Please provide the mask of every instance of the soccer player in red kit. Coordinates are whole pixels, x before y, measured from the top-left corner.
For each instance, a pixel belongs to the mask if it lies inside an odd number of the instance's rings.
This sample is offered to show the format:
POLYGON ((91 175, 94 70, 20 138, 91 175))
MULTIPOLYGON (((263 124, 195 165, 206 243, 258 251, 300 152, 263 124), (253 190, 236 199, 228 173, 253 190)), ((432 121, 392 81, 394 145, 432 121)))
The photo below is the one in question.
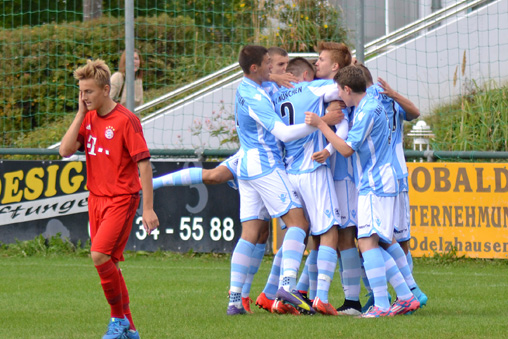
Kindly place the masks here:
POLYGON ((134 325, 129 306, 129 295, 118 263, 124 260, 123 251, 127 243, 135 214, 140 198, 139 191, 143 188, 143 224, 148 233, 159 226, 158 218, 153 209, 153 192, 150 156, 143 134, 139 118, 122 105, 116 103, 109 97, 111 72, 103 60, 89 60, 86 65, 76 70, 73 75, 79 82, 79 109, 71 125, 62 139, 59 152, 64 157, 69 157, 78 150, 86 151, 87 185, 90 192, 88 200, 91 241, 91 257, 98 272, 106 298, 111 308, 111 319, 103 339, 124 338, 139 338, 139 334, 134 325))

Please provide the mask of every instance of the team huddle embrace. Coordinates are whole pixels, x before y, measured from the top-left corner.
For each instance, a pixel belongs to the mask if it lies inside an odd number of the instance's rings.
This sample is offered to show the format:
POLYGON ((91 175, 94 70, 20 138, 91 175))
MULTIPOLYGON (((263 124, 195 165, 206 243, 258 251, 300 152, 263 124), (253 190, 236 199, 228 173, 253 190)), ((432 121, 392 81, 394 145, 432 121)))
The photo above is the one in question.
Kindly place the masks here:
POLYGON ((286 229, 282 246, 275 256, 271 272, 264 290, 255 301, 258 306, 273 313, 345 315, 354 315, 368 318, 410 313, 426 304, 427 298, 418 287, 412 275, 410 254, 407 250, 409 234, 407 170, 402 149, 402 122, 419 117, 419 111, 411 102, 394 91, 381 78, 375 85, 366 66, 353 64, 350 51, 344 44, 323 42, 318 45, 319 57, 314 66, 305 59, 297 58, 288 62, 286 72, 296 78, 280 87, 272 70, 284 54, 276 49, 271 53, 262 46, 244 46, 238 59, 245 75, 237 90, 235 115, 241 147, 235 159, 240 199, 240 216, 242 223, 242 235, 232 255, 229 315, 243 314, 250 311, 250 283, 262 258, 265 222, 271 218, 281 218, 286 229), (344 304, 336 310, 329 302, 327 295, 339 262, 341 270, 341 281, 345 296, 344 304), (364 284, 371 295, 363 309, 359 299, 363 271, 364 284), (309 236, 313 241, 302 274, 297 276, 309 236), (390 304, 387 282, 393 286, 397 295, 394 303, 390 304))
POLYGON ((314 65, 302 57, 289 60, 288 53, 279 47, 244 46, 238 59, 245 75, 237 90, 235 105, 236 126, 241 146, 238 152, 213 169, 188 168, 154 179, 154 189, 164 186, 229 183, 239 191, 242 234, 232 254, 228 315, 252 313, 250 293, 251 285, 265 252, 271 218, 280 218, 286 233, 281 247, 274 258, 270 274, 263 290, 256 299, 256 305, 272 313, 345 315, 369 318, 411 313, 427 304, 427 297, 420 289, 412 276, 412 259, 408 247, 410 229, 407 172, 403 150, 403 121, 417 118, 420 113, 412 102, 395 91, 381 77, 376 84, 365 65, 354 63, 349 48, 343 43, 323 42, 318 44, 319 57, 314 65), (340 279, 345 297, 343 305, 336 309, 329 303, 328 294, 338 263, 340 268, 340 279), (312 240, 303 271, 298 273, 309 236, 312 240), (370 295, 368 301, 360 305, 361 280, 370 295), (392 305, 387 285, 389 281, 397 295, 392 305))

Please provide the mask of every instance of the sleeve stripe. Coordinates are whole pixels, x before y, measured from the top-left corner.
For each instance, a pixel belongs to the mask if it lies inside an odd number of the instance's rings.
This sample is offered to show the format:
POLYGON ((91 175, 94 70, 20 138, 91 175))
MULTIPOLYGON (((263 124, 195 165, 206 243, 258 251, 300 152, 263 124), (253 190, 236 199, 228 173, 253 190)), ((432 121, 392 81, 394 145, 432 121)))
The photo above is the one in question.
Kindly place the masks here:
POLYGON ((137 163, 138 162, 142 160, 149 159, 151 158, 149 151, 144 151, 142 152, 137 154, 132 157, 133 161, 137 163))
POLYGON ((121 105, 117 105, 118 110, 127 117, 130 121, 133 127, 135 132, 138 133, 142 132, 142 128, 138 117, 133 113, 123 106, 121 105))

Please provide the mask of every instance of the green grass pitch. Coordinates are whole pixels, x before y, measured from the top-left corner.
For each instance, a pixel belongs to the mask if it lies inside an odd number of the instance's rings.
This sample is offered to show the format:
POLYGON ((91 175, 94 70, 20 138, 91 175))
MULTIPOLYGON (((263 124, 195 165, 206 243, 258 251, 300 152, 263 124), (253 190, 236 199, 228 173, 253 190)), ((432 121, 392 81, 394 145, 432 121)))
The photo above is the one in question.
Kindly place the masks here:
MULTIPOLYGON (((134 320, 142 338, 301 338, 305 337, 326 338, 352 337, 363 338, 506 338, 508 331, 508 263, 504 261, 415 259, 414 275, 421 288, 429 297, 428 305, 413 315, 378 319, 359 319, 346 317, 274 315, 253 306, 254 314, 231 317, 226 316, 230 257, 226 255, 187 255, 174 254, 142 256, 131 254, 121 266, 129 289, 134 320)), ((0 257, 0 337, 5 338, 101 338, 106 329, 110 310, 104 297, 96 271, 90 258, 63 255, 41 257, 0 257)), ((252 286, 251 296, 254 300, 261 291, 268 276, 272 257, 266 256, 252 286)), ((330 301, 336 308, 342 304, 343 295, 337 275, 330 292, 330 301)))

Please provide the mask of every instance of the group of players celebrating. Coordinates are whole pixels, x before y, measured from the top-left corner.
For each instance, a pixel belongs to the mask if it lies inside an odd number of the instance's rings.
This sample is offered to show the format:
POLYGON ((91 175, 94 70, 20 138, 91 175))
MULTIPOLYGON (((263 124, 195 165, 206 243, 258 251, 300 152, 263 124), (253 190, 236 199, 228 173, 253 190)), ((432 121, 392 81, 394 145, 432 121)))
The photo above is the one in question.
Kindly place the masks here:
POLYGON ((427 304, 427 297, 416 284, 412 274, 412 261, 408 246, 410 235, 407 171, 403 151, 403 121, 418 118, 419 111, 412 102, 395 91, 381 78, 374 84, 369 70, 363 65, 354 62, 348 47, 344 43, 320 42, 318 46, 319 57, 314 65, 302 57, 289 60, 287 52, 280 48, 248 45, 241 50, 238 61, 245 75, 237 89, 235 104, 235 118, 241 147, 237 153, 213 169, 189 168, 154 179, 154 189, 164 186, 222 183, 231 180, 237 183, 240 196, 240 219, 242 223, 242 234, 232 254, 229 304, 227 315, 250 314, 250 286, 264 255, 269 232, 269 219, 280 218, 286 231, 282 245, 275 257, 265 288, 256 300, 256 305, 272 313, 345 315, 369 318, 411 313, 427 304), (328 292, 338 264, 345 297, 343 305, 336 309, 329 303, 328 292), (298 273, 309 236, 313 237, 304 268, 298 280, 298 273), (370 296, 365 305, 360 304, 361 279, 370 296), (387 285, 389 281, 396 293, 396 300, 392 305, 387 285))

